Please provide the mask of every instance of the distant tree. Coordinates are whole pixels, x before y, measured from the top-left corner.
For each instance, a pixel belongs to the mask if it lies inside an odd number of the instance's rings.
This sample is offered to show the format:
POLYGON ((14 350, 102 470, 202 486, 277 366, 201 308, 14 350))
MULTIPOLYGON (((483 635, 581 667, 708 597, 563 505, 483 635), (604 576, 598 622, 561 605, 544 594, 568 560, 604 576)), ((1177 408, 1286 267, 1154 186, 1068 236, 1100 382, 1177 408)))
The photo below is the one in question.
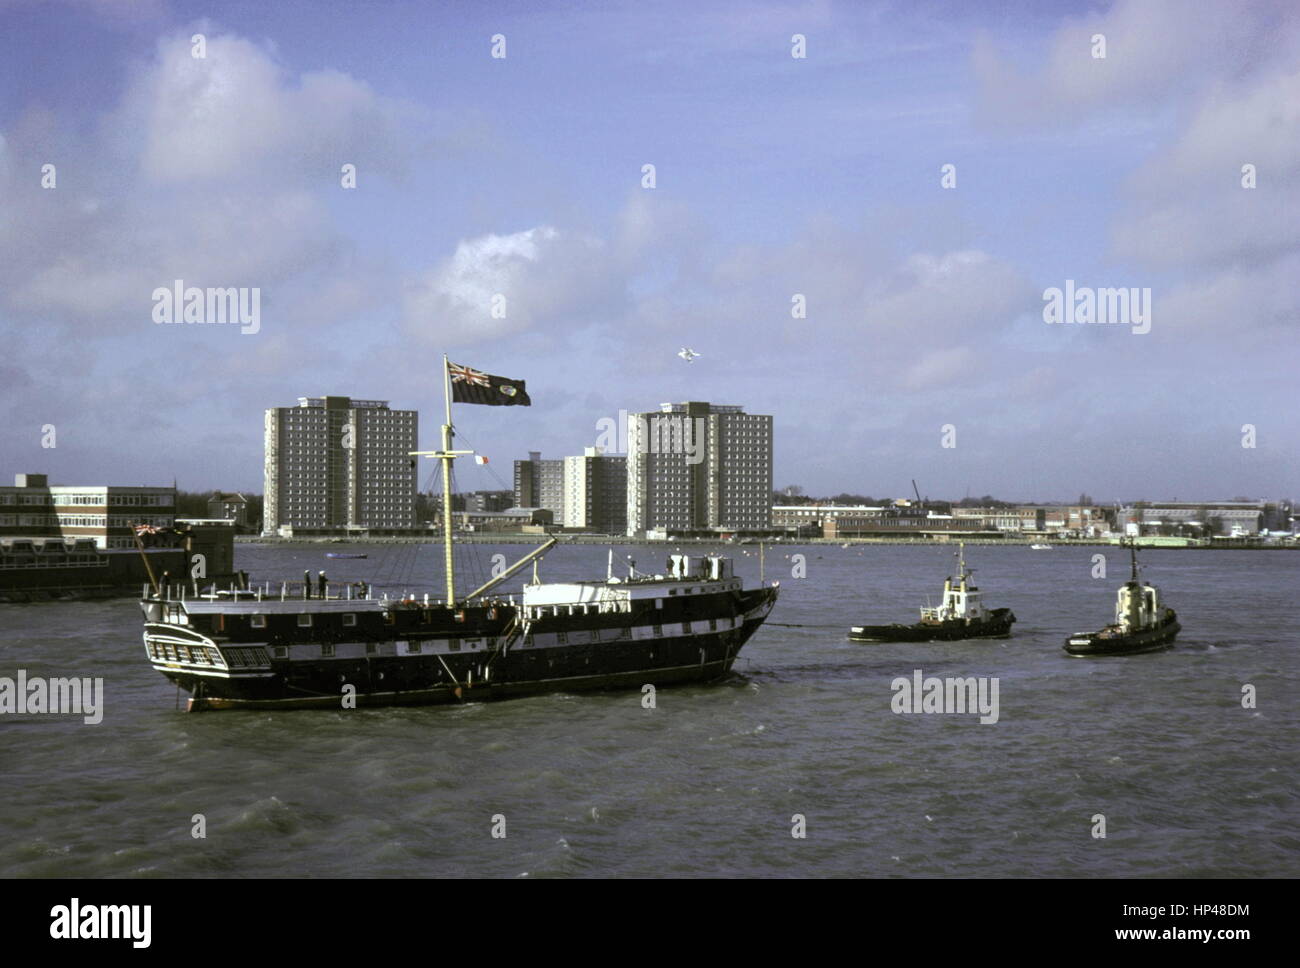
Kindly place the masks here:
POLYGON ((177 517, 186 518, 208 518, 208 502, 217 491, 190 492, 177 489, 176 496, 175 513, 177 517))
POLYGON ((262 494, 244 494, 247 501, 246 519, 248 525, 260 531, 263 518, 264 508, 264 499, 262 494))
POLYGON ((960 507, 1008 507, 1013 506, 1013 502, 1008 502, 997 499, 990 495, 983 495, 985 496, 975 498, 971 497, 966 497, 955 503, 953 506, 960 507))
POLYGON ((872 505, 884 503, 866 495, 843 493, 825 499, 825 503, 841 505, 872 505))
POLYGON ((801 505, 815 503, 816 500, 801 493, 792 495, 787 493, 787 489, 781 489, 772 491, 772 499, 774 504, 781 505, 801 505))
MULTIPOLYGON (((428 492, 417 492, 415 503, 415 510, 417 526, 423 527, 428 522, 439 525, 442 515, 442 494, 433 491, 428 492)), ((452 512, 466 511, 466 493, 454 492, 452 496, 452 512)))
POLYGON ((432 493, 417 492, 415 503, 415 517, 417 526, 423 527, 428 522, 432 520, 437 512, 432 493))

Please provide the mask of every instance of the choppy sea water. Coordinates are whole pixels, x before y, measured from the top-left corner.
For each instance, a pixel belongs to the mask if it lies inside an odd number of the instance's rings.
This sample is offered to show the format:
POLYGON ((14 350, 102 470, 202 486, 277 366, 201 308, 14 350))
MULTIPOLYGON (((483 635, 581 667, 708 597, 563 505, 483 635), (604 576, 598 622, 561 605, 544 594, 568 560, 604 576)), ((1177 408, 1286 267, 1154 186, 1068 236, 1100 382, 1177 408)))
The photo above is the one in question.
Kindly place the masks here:
MULTIPOLYGON (((880 645, 845 641, 848 625, 915 620, 918 605, 936 603, 952 550, 939 546, 817 547, 768 549, 766 577, 783 581, 782 598, 725 683, 660 690, 656 709, 643 709, 639 692, 563 695, 443 708, 188 714, 176 711, 176 689, 146 664, 135 601, 0 606, 0 675, 104 677, 106 712, 99 726, 71 717, 0 717, 0 875, 9 877, 560 876, 1000 876, 1247 877, 1300 875, 1300 814, 1296 790, 1300 675, 1294 595, 1300 584, 1300 554, 1290 552, 1151 550, 1143 554, 1147 578, 1161 587, 1184 626, 1175 649, 1159 654, 1092 660, 1071 658, 1060 648, 1065 635, 1106 625, 1128 564, 1115 548, 968 548, 989 607, 1011 606, 1019 619, 1013 638, 990 642, 880 645), (891 681, 919 669, 928 676, 998 677, 1000 721, 983 726, 974 715, 898 715, 891 711, 891 681), (1097 553, 1108 554, 1108 578, 1090 578, 1097 553), (1258 690, 1255 710, 1241 707, 1245 683, 1258 690), (1096 813, 1106 816, 1106 839, 1092 837, 1096 813), (206 838, 192 837, 194 814, 206 819, 206 838), (791 837, 795 814, 805 817, 806 837, 791 837)), ((334 580, 387 580, 408 589, 438 589, 440 549, 373 545, 368 560, 325 560, 325 548, 239 547, 239 564, 260 581, 325 568, 334 580)), ((541 568, 544 580, 604 575, 604 547, 555 548, 541 568)), ((522 546, 467 548, 485 573, 495 552, 514 560, 522 546)), ((656 571, 667 548, 616 548, 656 571)), ((757 549, 731 548, 743 575, 758 577, 757 549)))

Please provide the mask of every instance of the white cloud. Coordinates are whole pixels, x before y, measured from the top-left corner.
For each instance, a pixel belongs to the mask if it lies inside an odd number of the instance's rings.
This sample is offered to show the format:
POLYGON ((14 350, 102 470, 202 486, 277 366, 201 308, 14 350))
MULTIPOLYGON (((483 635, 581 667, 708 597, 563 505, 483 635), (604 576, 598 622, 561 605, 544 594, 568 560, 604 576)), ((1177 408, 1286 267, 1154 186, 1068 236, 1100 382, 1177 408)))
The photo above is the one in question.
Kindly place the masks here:
POLYGON ((980 118, 990 126, 1018 126, 1028 124, 1075 125, 1093 113, 1125 109, 1156 110, 1166 98, 1180 99, 1212 87, 1219 78, 1249 73, 1276 53, 1276 44, 1286 40, 1277 30, 1278 6, 1266 0, 1246 0, 1233 4, 1202 4, 1192 13, 1182 0, 1119 0, 1107 11, 1067 19, 1047 41, 1047 50, 1036 70, 1022 71, 995 47, 993 39, 985 35, 973 45, 972 64, 980 90, 980 118), (1105 39, 1105 58, 1093 57, 1093 37, 1100 33, 1105 39))
POLYGON ((152 290, 177 278, 198 286, 263 287, 263 310, 284 319, 310 310, 315 326, 335 318, 342 307, 356 309, 355 299, 325 307, 315 297, 326 284, 348 290, 346 273, 368 278, 369 270, 346 257, 352 247, 330 216, 326 200, 339 186, 341 163, 356 163, 364 179, 382 171, 398 172, 417 151, 419 114, 402 102, 377 96, 367 85, 335 71, 292 76, 278 65, 271 52, 245 39, 208 29, 206 58, 192 58, 188 30, 159 41, 154 59, 141 66, 119 105, 104 118, 96 133, 83 136, 37 107, 20 116, 0 139, 0 195, 6 198, 8 217, 0 222, 0 303, 19 316, 74 326, 91 335, 148 323, 152 290), (34 175, 45 162, 58 162, 58 188, 43 190, 34 175))
POLYGON ((924 347, 917 348, 924 355, 917 363, 907 368, 902 380, 904 387, 913 390, 923 390, 951 384, 969 376, 979 366, 976 354, 969 346, 957 346, 931 351, 924 347))
POLYGON ((1124 117, 1140 114, 1158 120, 1165 144, 1134 143, 1139 161, 1126 183, 1110 225, 1110 253, 1120 274, 1138 268, 1163 274, 1155 282, 1158 326, 1206 337, 1257 329, 1264 333, 1300 318, 1300 297, 1286 281, 1300 251, 1300 223, 1294 216, 1300 189, 1300 42, 1292 6, 1260 0, 1231 5, 1204 5, 1192 15, 1178 0, 1122 0, 1106 11, 1066 20, 1050 38, 1038 70, 1019 71, 985 41, 975 47, 972 64, 980 85, 984 121, 994 125, 1063 127, 1111 138, 1124 117), (1106 59, 1093 59, 1089 47, 1094 32, 1106 37, 1106 59), (1256 167, 1256 188, 1242 187, 1242 165, 1256 167))
POLYGON ((1124 213, 1114 228, 1114 245, 1117 255, 1160 268, 1225 263, 1259 264, 1300 246, 1300 220, 1296 219, 1295 203, 1300 191, 1300 76, 1299 72, 1266 77, 1252 86, 1220 90, 1202 104, 1176 142, 1147 161, 1129 180, 1133 210, 1124 213), (1244 164, 1255 166, 1256 188, 1242 187, 1244 164))
POLYGON ((337 71, 307 72, 295 78, 277 62, 271 51, 237 35, 207 33, 205 57, 194 57, 188 33, 160 40, 155 61, 130 90, 115 123, 133 139, 143 131, 145 145, 140 160, 143 174, 162 181, 181 182, 219 178, 255 178, 260 172, 311 174, 336 184, 341 164, 353 163, 366 174, 405 170, 410 151, 405 129, 427 120, 422 111, 406 102, 377 95, 367 84, 337 71))
POLYGON ((522 332, 540 324, 558 327, 569 313, 580 319, 626 284, 614 267, 602 241, 566 233, 544 225, 507 235, 489 234, 461 241, 451 255, 407 284, 403 317, 408 333, 442 344, 472 342, 522 332))
POLYGON ((990 340, 1033 300, 1035 293, 1016 268, 980 250, 964 250, 937 255, 922 253, 913 255, 868 294, 864 316, 872 329, 925 342, 964 339, 990 340))
POLYGON ((1228 266, 1219 271, 1194 275, 1187 281, 1174 287, 1156 303, 1161 325, 1166 325, 1193 339, 1186 344, 1188 349, 1204 352, 1208 345, 1219 345, 1236 353, 1248 349, 1271 353, 1269 341, 1291 329, 1291 341, 1300 322, 1300 299, 1296 292, 1296 280, 1300 278, 1300 252, 1294 251, 1276 260, 1259 265, 1228 266))
POLYGON ((149 319, 152 289, 182 278, 188 285, 270 287, 287 283, 331 257, 330 226, 320 202, 303 192, 221 193, 183 206, 156 205, 141 197, 103 208, 87 206, 65 213, 63 227, 45 252, 55 252, 12 283, 9 299, 15 310, 66 318, 92 327, 110 318, 149 319))

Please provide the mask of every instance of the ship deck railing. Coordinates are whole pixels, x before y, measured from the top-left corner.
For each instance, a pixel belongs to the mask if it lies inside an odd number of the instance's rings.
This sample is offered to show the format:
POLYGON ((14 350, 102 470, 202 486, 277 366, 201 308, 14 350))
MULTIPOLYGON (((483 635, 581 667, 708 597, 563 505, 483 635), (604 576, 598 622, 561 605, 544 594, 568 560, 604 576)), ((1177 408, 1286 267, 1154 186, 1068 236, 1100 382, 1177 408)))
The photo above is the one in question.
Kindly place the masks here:
MULTIPOLYGON (((323 590, 318 582, 286 582, 278 583, 266 582, 246 588, 234 587, 223 589, 191 583, 169 583, 157 592, 148 584, 142 585, 141 600, 166 603, 209 602, 247 603, 254 602, 366 602, 389 605, 431 608, 449 606, 444 599, 432 597, 427 593, 417 594, 404 589, 400 595, 387 591, 377 592, 372 583, 326 583, 323 590)), ((517 600, 513 594, 491 599, 489 603, 514 606, 517 600)), ((467 604, 458 600, 455 605, 462 608, 467 604)), ((485 599, 478 604, 488 604, 489 600, 485 599)))
POLYGON ((19 560, 0 558, 0 570, 107 567, 110 559, 99 555, 90 555, 83 553, 65 556, 60 553, 50 553, 46 555, 25 556, 33 560, 23 560, 17 556, 13 557, 19 560))

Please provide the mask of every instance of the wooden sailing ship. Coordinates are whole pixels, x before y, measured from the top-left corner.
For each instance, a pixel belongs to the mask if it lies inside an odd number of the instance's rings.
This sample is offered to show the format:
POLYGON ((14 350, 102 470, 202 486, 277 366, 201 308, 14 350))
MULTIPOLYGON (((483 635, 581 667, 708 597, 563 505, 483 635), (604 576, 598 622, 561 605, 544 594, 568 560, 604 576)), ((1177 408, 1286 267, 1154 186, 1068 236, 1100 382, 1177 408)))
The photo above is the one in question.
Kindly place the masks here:
POLYGON ((453 449, 452 402, 529 404, 522 381, 510 381, 449 363, 444 355, 443 376, 446 411, 441 450, 415 453, 442 462, 445 587, 442 597, 378 595, 365 584, 331 584, 326 580, 236 585, 226 588, 155 580, 142 598, 145 649, 152 667, 189 693, 188 710, 371 706, 399 704, 440 704, 509 698, 550 692, 624 688, 715 680, 729 672, 740 650, 765 620, 778 597, 778 582, 746 587, 725 556, 672 555, 664 574, 613 574, 612 559, 603 579, 549 583, 532 580, 517 595, 498 592, 503 583, 557 544, 554 536, 486 583, 467 593, 457 591, 453 550, 452 462, 474 452, 453 449), (512 399, 483 397, 498 391, 512 399))

